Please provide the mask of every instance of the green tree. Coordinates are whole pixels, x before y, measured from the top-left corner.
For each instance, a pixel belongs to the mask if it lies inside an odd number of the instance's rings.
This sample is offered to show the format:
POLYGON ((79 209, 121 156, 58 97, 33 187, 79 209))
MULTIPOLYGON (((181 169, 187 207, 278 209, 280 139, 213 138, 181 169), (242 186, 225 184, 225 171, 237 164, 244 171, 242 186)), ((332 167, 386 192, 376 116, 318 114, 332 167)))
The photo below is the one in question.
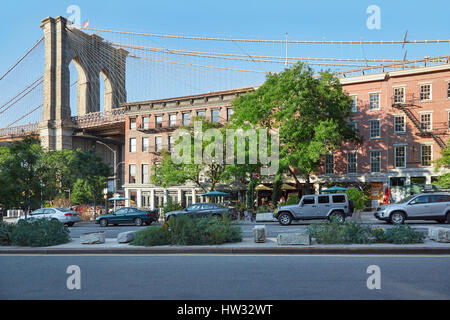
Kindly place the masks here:
MULTIPOLYGON (((436 165, 435 172, 437 172, 441 169, 445 169, 446 170, 450 169, 450 139, 446 148, 441 149, 441 158, 440 158, 435 161, 436 165)), ((439 176, 433 183, 433 184, 442 188, 446 189, 450 188, 450 171, 439 176)))
POLYGON ((272 196, 272 204, 276 207, 278 204, 281 198, 282 192, 282 180, 280 175, 278 174, 277 174, 274 181, 273 185, 272 196))
POLYGON ((41 200, 42 182, 40 169, 38 165, 42 150, 38 139, 31 137, 27 137, 23 140, 14 142, 9 146, 0 148, 0 174, 3 184, 0 190, 0 205, 5 208, 15 207, 23 209, 27 211, 34 208, 39 207, 41 200))
POLYGON ((331 151, 340 148, 344 142, 353 142, 360 143, 361 139, 349 121, 351 118, 352 100, 342 89, 338 78, 328 71, 320 72, 318 78, 311 68, 304 64, 298 64, 280 73, 269 74, 264 84, 255 91, 237 98, 233 101, 234 109, 233 122, 235 126, 243 126, 247 124, 251 124, 256 127, 278 130, 280 141, 280 172, 288 172, 299 185, 299 177, 303 177, 310 186, 310 175, 318 170, 324 156, 331 151))

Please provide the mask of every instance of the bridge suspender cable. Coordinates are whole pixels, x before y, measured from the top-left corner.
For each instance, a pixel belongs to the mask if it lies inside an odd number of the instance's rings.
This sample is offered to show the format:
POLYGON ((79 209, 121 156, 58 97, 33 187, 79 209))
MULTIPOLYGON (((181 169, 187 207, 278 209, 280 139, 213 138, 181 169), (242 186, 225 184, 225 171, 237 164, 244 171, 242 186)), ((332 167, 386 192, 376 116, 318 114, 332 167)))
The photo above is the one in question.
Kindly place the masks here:
POLYGON ((7 74, 8 74, 30 53, 43 41, 44 37, 43 37, 39 40, 38 40, 36 44, 23 56, 4 74, 0 79, 0 81, 5 78, 7 74))

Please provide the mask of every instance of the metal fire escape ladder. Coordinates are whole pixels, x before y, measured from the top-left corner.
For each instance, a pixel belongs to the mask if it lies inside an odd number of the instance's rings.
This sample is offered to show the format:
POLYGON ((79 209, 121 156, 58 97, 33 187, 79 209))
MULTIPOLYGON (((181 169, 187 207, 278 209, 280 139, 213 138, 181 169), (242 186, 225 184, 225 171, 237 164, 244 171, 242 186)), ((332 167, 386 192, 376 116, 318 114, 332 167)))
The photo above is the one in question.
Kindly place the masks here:
POLYGON ((412 122, 414 125, 419 131, 419 135, 426 137, 432 137, 436 142, 439 146, 442 149, 446 147, 446 145, 442 138, 437 135, 431 131, 430 131, 423 129, 420 122, 412 111, 408 108, 407 108, 405 103, 393 103, 391 107, 396 108, 402 110, 406 115, 412 122))

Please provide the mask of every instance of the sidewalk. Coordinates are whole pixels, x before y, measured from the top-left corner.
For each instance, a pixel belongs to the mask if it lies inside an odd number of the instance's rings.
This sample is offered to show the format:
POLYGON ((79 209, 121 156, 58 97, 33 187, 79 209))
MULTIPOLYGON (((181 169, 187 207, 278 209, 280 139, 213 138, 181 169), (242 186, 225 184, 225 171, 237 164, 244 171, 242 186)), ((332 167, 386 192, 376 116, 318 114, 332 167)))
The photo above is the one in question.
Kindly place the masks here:
POLYGON ((306 246, 301 245, 293 246, 278 246, 276 238, 268 238, 265 243, 255 243, 253 238, 244 238, 242 242, 236 243, 229 243, 220 245, 190 246, 164 246, 150 247, 134 246, 127 244, 119 244, 116 239, 107 238, 105 244, 81 244, 80 238, 74 238, 69 243, 55 246, 34 248, 30 247, 0 247, 0 254, 46 254, 50 255, 55 254, 121 254, 422 254, 446 254, 450 255, 450 243, 442 243, 436 242, 426 239, 423 244, 394 245, 393 244, 349 245, 321 245, 317 244, 306 246))

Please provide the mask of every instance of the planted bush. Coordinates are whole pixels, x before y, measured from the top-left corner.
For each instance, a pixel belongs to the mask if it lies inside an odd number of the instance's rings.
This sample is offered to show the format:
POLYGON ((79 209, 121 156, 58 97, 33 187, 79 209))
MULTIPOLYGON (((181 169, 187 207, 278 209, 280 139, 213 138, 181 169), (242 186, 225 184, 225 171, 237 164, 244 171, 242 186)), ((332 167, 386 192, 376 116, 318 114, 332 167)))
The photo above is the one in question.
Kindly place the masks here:
POLYGON ((136 237, 130 244, 138 246, 150 246, 169 245, 169 235, 167 231, 162 228, 158 226, 151 226, 140 231, 136 233, 136 237))
POLYGON ((2 221, 0 221, 0 246, 7 246, 11 245, 11 234, 13 229, 15 225, 13 224, 2 221))
POLYGON ((407 244, 418 243, 422 243, 425 237, 423 233, 416 231, 408 225, 398 225, 391 227, 386 230, 382 228, 372 228, 352 221, 350 222, 340 222, 333 218, 332 218, 330 222, 319 224, 313 224, 308 226, 307 233, 312 237, 316 239, 318 243, 325 244, 359 244, 382 243, 407 244))
POLYGON ((384 233, 380 234, 379 238, 380 242, 385 242, 397 244, 423 243, 425 236, 422 232, 416 231, 408 225, 396 225, 384 231, 384 233))
POLYGON ((17 224, 13 228, 11 234, 11 244, 17 246, 30 246, 35 247, 56 245, 66 243, 70 241, 69 230, 64 224, 55 219, 37 219, 35 220, 19 220, 17 224))
POLYGON ((175 218, 173 217, 165 224, 161 227, 150 227, 140 231, 136 235, 136 239, 129 244, 144 246, 169 245, 214 245, 231 242, 237 242, 242 241, 242 235, 240 227, 231 222, 231 219, 226 215, 220 218, 214 217, 195 219, 190 218, 184 215, 180 215, 175 218))

